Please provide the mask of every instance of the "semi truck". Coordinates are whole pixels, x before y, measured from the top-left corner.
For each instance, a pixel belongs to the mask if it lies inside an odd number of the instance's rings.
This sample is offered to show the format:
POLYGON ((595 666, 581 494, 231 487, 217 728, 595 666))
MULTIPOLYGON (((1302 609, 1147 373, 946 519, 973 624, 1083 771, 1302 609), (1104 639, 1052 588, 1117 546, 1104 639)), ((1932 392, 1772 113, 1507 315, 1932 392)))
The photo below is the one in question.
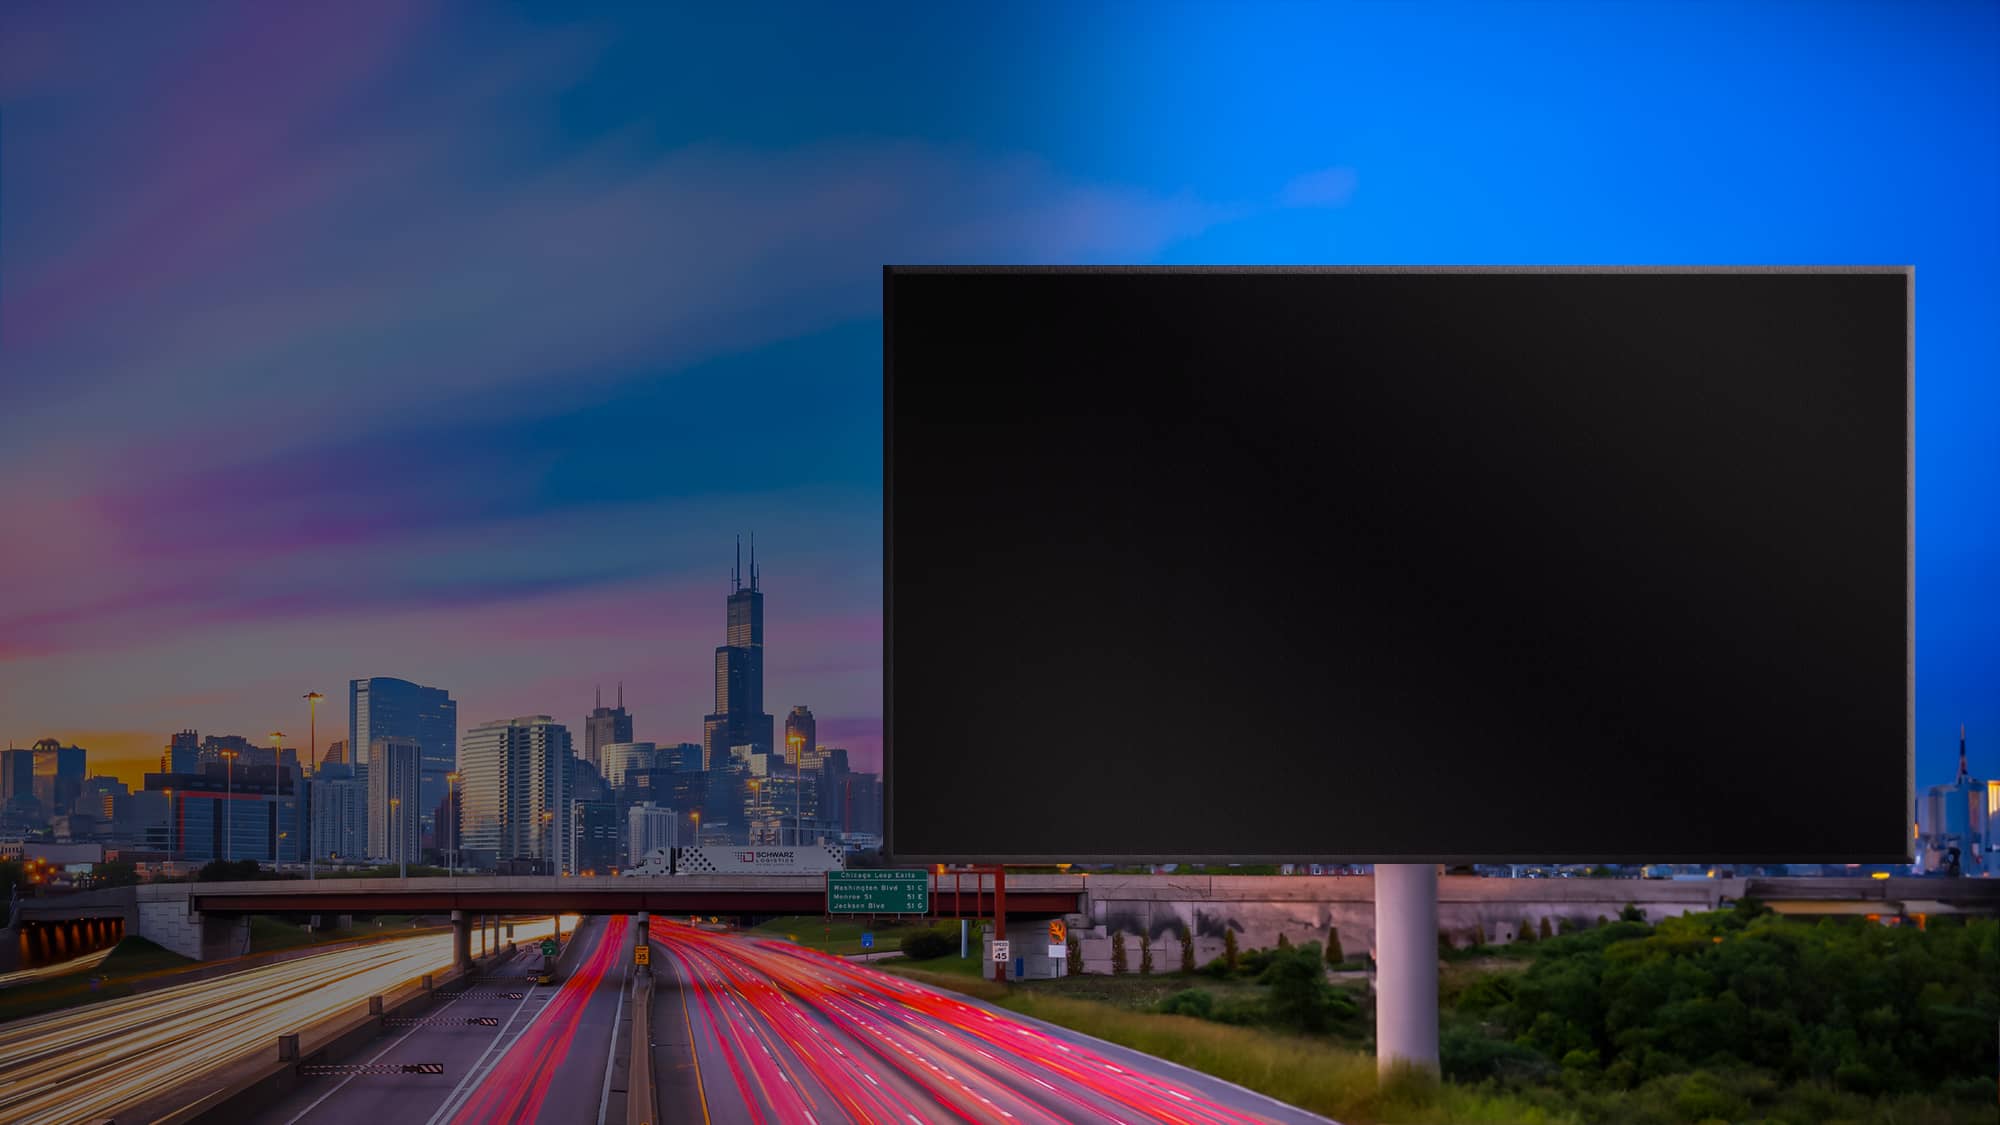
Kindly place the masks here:
POLYGON ((667 877, 696 874, 754 875, 763 874, 790 875, 817 875, 845 869, 845 852, 838 843, 826 842, 792 847, 745 846, 656 848, 620 874, 626 878, 667 877))

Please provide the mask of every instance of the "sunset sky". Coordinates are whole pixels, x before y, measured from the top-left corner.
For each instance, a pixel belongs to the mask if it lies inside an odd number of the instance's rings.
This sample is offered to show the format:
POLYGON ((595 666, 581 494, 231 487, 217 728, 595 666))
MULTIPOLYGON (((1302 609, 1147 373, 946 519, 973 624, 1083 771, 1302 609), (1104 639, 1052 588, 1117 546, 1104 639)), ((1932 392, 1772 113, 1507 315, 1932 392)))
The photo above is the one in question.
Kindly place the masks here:
POLYGON ((623 683, 640 739, 699 739, 736 532, 755 532, 767 596, 767 702, 813 707, 823 740, 872 761, 881 735, 880 267, 886 262, 1389 263, 1914 263, 1917 268, 1918 781, 1945 780, 1967 722, 1977 771, 2000 773, 2000 208, 2000 9, 1988 4, 1446 5, 893 4, 730 7, 364 3, 321 5, 25 4, 0 25, 0 740, 58 737, 90 748, 92 767, 136 781, 175 728, 306 740, 305 691, 323 691, 319 741, 343 736, 349 678, 389 674, 451 689, 463 725, 529 712, 580 724, 595 685, 623 683))

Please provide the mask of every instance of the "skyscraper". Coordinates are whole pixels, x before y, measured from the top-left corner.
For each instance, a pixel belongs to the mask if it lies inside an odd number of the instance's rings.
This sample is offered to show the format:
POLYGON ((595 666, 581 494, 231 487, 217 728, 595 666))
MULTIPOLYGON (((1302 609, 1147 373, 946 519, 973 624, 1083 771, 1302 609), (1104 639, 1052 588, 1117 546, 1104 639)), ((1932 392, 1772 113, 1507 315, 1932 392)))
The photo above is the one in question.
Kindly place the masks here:
POLYGON ((568 729, 545 714, 486 722, 466 732, 459 782, 463 844, 469 866, 476 861, 542 860, 558 871, 570 838, 572 744, 568 729))
POLYGON ((366 778, 367 792, 368 857, 386 863, 416 862, 419 858, 420 818, 425 811, 419 805, 423 748, 413 739, 376 736, 367 750, 371 764, 366 778))
POLYGON ((631 807, 627 812, 626 864, 636 865, 644 861, 648 853, 656 849, 670 849, 677 846, 677 816, 676 811, 649 801, 631 807))
POLYGON ((347 739, 331 741, 321 756, 320 763, 324 765, 329 764, 347 765, 347 739))
POLYGON ((792 708, 785 721, 785 760, 788 765, 801 766, 808 771, 817 767, 816 721, 809 707, 800 705, 792 708), (803 762, 793 761, 795 752, 803 762))
POLYGON ((34 794, 41 803, 44 816, 67 814, 78 796, 86 773, 86 751, 80 747, 63 745, 56 739, 43 739, 34 744, 33 751, 33 780, 34 794))
POLYGON ((582 757, 608 779, 610 775, 602 759, 602 747, 616 743, 631 743, 633 739, 633 724, 631 715, 624 708, 621 682, 617 691, 617 707, 605 708, 602 703, 601 687, 597 690, 595 707, 586 718, 584 727, 585 741, 582 757))
POLYGON ((736 565, 732 573, 732 592, 727 600, 726 643, 714 652, 714 712, 704 717, 704 769, 714 769, 728 757, 732 746, 749 744, 760 754, 773 752, 774 718, 763 710, 763 596, 760 590, 753 536, 748 574, 743 571, 740 538, 736 565))
POLYGON ((417 742, 420 748, 420 780, 418 802, 421 829, 429 830, 436 806, 447 796, 446 775, 457 767, 456 705, 448 691, 386 676, 351 680, 348 744, 358 776, 365 776, 370 764, 368 756, 375 739, 392 738, 417 742))

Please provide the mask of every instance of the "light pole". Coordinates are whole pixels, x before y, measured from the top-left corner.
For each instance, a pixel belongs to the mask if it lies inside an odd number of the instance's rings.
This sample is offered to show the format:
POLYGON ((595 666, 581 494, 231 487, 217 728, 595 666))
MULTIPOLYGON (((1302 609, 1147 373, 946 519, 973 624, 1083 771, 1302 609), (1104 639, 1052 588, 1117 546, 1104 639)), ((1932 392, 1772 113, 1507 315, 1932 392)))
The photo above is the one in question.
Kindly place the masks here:
POLYGON ((446 850, 448 866, 448 878, 455 877, 455 855, 459 840, 460 821, 455 796, 455 786, 459 776, 457 770, 446 773, 448 785, 447 815, 450 821, 450 829, 449 846, 446 850))
POLYGON ((700 847, 700 839, 699 834, 701 815, 699 810, 691 811, 693 839, 689 846, 696 847, 700 847))
POLYGON ((790 732, 788 738, 795 767, 795 799, 794 848, 802 846, 802 795, 802 751, 803 735, 797 732, 790 732))
POLYGON ((302 696, 309 702, 309 754, 306 772, 310 775, 315 772, 317 767, 316 754, 316 705, 325 696, 315 691, 310 691, 302 696))
POLYGON ((238 753, 231 749, 224 749, 220 752, 225 762, 226 772, 225 804, 222 811, 223 824, 224 862, 233 862, 233 854, 230 810, 233 806, 233 763, 238 753))
POLYGON ((165 791, 168 804, 168 814, 166 827, 170 866, 177 862, 176 836, 175 832, 176 822, 173 789, 169 786, 165 791))
POLYGON ((401 802, 399 797, 391 797, 392 826, 395 833, 395 849, 400 863, 400 877, 407 879, 407 864, 405 843, 400 818, 400 806, 401 802))
POLYGON ((553 811, 544 810, 540 814, 540 818, 547 831, 545 850, 545 860, 549 863, 551 874, 555 871, 553 851, 554 847, 553 811))

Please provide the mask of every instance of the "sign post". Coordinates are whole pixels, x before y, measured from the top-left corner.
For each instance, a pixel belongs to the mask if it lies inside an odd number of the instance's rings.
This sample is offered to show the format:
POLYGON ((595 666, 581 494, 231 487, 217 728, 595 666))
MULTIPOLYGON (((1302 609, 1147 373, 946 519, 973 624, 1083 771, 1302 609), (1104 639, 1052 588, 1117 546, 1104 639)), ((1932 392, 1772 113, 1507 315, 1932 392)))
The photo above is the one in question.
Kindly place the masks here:
POLYGON ((826 872, 827 913, 832 914, 926 914, 929 908, 929 873, 920 869, 863 869, 826 872))
POLYGON ((1053 958, 1067 957, 1066 924, 1061 920, 1051 920, 1048 924, 1049 950, 1049 956, 1053 958))

